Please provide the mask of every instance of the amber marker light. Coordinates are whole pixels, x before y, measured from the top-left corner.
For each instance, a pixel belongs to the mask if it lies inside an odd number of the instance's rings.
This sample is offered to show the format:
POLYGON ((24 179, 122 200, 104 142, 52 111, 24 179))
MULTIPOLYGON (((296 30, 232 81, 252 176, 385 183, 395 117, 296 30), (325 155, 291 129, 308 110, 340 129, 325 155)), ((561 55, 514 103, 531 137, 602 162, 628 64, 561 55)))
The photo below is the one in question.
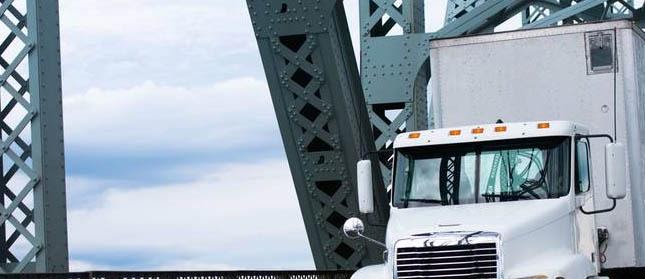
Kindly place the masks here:
POLYGON ((507 127, 505 126, 496 126, 495 128, 495 132, 505 132, 507 131, 507 127))
POLYGON ((479 128, 473 128, 471 132, 473 133, 471 134, 482 134, 484 132, 484 128, 477 127, 479 128))
POLYGON ((412 139, 416 139, 420 138, 420 136, 421 134, 417 132, 413 133, 410 133, 408 136, 408 138, 412 139))
POLYGON ((457 136, 461 135, 461 130, 450 130, 449 133, 450 136, 457 136))
POLYGON ((550 123, 546 122, 541 122, 543 123, 538 123, 537 126, 538 129, 545 129, 550 128, 550 123))

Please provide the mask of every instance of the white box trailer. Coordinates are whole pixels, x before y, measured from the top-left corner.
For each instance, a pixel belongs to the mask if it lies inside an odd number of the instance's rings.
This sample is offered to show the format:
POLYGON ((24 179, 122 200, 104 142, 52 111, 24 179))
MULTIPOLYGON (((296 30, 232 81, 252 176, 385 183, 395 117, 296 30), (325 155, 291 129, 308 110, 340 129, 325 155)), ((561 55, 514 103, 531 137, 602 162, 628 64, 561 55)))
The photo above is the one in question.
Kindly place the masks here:
MULTIPOLYGON (((431 41, 431 63, 432 71, 431 90, 434 122, 437 127, 452 127, 494 122, 500 119, 506 122, 557 120, 573 121, 587 126, 592 134, 609 134, 625 145, 627 152, 627 197, 619 201, 615 211, 595 215, 597 227, 608 229, 609 238, 604 256, 603 268, 639 267, 645 266, 645 165, 643 152, 645 148, 645 34, 629 21, 613 21, 551 28, 507 32, 487 35, 443 39, 431 41)), ((595 209, 609 208, 612 201, 605 196, 604 154, 602 148, 592 148, 595 209)))

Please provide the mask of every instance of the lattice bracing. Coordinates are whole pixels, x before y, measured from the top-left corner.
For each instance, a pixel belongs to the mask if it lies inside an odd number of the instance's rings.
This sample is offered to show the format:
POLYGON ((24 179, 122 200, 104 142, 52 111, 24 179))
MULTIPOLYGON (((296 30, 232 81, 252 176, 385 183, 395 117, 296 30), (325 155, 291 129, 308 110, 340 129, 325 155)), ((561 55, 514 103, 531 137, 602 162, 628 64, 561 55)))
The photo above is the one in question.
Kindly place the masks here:
POLYGON ((472 10, 486 1, 487 0, 448 0, 446 9, 445 18, 444 20, 445 24, 449 24, 450 22, 454 21, 472 10))
POLYGON ((321 241, 327 257, 343 266, 357 266, 364 255, 364 248, 357 243, 345 241, 337 236, 348 216, 352 216, 347 199, 350 190, 348 170, 343 167, 344 161, 338 135, 338 123, 333 117, 330 92, 325 87, 325 72, 318 65, 323 59, 317 47, 316 36, 303 35, 280 36, 277 46, 279 59, 284 59, 284 64, 278 66, 284 88, 291 94, 282 95, 293 127, 293 135, 297 142, 302 164, 311 167, 304 170, 307 189, 312 198, 312 206, 317 225, 329 235, 323 234, 321 241))
POLYGON ((547 16, 551 13, 552 9, 548 7, 545 5, 540 5, 534 4, 536 5, 529 5, 523 12, 522 20, 522 24, 525 25, 534 22, 547 16))
POLYGON ((2 171, 0 191, 3 195, 0 210, 0 273, 12 273, 30 271, 67 271, 67 256, 63 157, 62 152, 62 121, 60 103, 60 70, 57 11, 57 1, 15 0, 2 0, 0 6, 0 39, 0 72, 0 148, 2 171), (59 243, 43 234, 51 231, 64 237, 59 243), (57 193, 56 203, 49 203, 50 199, 45 196, 49 191, 57 193), (40 59, 40 54, 47 53, 53 49, 56 56, 40 59), (49 122, 54 134, 47 133, 42 127, 49 122), (56 168, 54 176, 47 172, 50 167, 56 168), (50 244, 60 248, 56 251, 49 251, 50 244), (46 220, 53 221, 49 228, 44 228, 46 220), (58 208, 49 212, 44 208, 50 206, 58 208), (39 115, 53 114, 50 120, 39 115), (50 98, 50 103, 43 102, 43 97, 50 98), (55 159, 57 162, 47 162, 46 159, 55 159), (57 152, 46 156, 46 151, 57 152), (57 144, 48 144, 53 139, 57 144), (43 139, 51 135, 50 141, 43 139), (58 181, 49 183, 51 178, 58 181), (44 28, 43 24, 53 24, 44 28))
POLYGON ((455 204, 459 204, 459 192, 461 180, 460 178, 461 162, 462 157, 458 156, 456 157, 445 157, 441 159, 440 168, 440 179, 439 184, 441 200, 444 205, 455 204))
POLYGON ((367 0, 368 2, 366 9, 369 10, 369 15, 362 24, 368 29, 370 36, 377 37, 383 36, 398 35, 404 32, 411 33, 411 22, 408 22, 403 15, 403 1, 387 1, 384 3, 381 1, 367 0))
POLYGON ((620 0, 622 1, 617 1, 610 5, 610 9, 608 12, 612 18, 617 17, 629 16, 633 16, 633 13, 637 11, 634 7, 634 1, 632 0, 626 0, 624 1, 620 0))
POLYGON ((427 85, 429 74, 428 54, 427 41, 420 40, 418 35, 423 33, 425 28, 424 7, 424 1, 381 1, 367 0, 361 2, 360 10, 361 16, 361 74, 367 107, 372 125, 376 148, 378 152, 384 184, 388 185, 390 181, 391 167, 392 143, 397 135, 408 130, 418 130, 427 128, 427 85), (401 26, 399 31, 394 26, 401 26), (389 19, 384 21, 384 15, 389 19))
MULTIPOLYGON (((624 1, 596 1, 595 5, 590 5, 584 9, 580 9, 578 13, 574 13, 568 17, 563 17, 551 24, 573 24, 582 23, 590 21, 594 21, 625 18, 632 18, 638 11, 634 6, 634 2, 630 0, 624 1)), ((548 17, 554 13, 569 8, 574 9, 574 6, 584 1, 562 0, 543 0, 539 1, 531 1, 524 10, 522 15, 523 21, 523 25, 528 25, 548 17)))
POLYGON ((30 123, 38 111, 30 102, 27 66, 28 55, 35 45, 32 37, 28 36, 26 26, 26 4, 19 7, 19 1, 4 1, 0 9, 4 32, 2 45, 0 45, 1 56, 0 63, 3 69, 0 81, 2 88, 0 92, 1 116, 2 139, 1 148, 3 171, 1 190, 4 194, 3 203, 4 207, 0 207, 0 222, 4 224, 0 233, 4 239, 2 255, 5 264, 0 270, 2 272, 18 272, 24 270, 27 264, 35 260, 35 255, 42 248, 42 244, 35 236, 33 214, 33 189, 41 179, 33 168, 31 152, 30 123), (6 266, 7 263, 16 264, 13 268, 6 266))

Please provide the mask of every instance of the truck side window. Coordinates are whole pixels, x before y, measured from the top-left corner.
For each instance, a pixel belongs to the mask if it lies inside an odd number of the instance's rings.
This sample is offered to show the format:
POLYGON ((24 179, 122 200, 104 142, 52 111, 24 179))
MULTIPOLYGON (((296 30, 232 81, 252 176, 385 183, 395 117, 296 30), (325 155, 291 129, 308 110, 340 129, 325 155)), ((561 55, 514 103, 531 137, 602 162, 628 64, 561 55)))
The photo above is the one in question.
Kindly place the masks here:
POLYGON ((581 193, 587 192, 590 188, 590 183, 589 158, 589 148, 587 140, 576 141, 576 170, 575 174, 576 184, 576 194, 581 193))

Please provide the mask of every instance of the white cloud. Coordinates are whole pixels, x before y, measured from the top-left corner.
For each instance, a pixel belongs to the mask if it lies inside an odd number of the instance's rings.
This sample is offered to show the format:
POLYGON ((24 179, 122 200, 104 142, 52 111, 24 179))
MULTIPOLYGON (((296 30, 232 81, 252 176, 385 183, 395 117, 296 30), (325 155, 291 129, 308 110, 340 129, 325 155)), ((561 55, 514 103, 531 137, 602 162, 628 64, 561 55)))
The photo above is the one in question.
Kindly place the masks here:
MULTIPOLYGON (((127 0, 66 0, 61 2, 61 23, 65 28, 65 34, 72 36, 96 36, 121 39, 131 42, 153 42, 157 44, 190 44, 195 42, 216 43, 223 45, 229 45, 233 42, 242 42, 253 36, 252 27, 245 1, 210 1, 196 0, 174 1, 141 0, 134 1, 127 0)), ((243 47, 254 46, 244 42, 243 47)), ((223 49, 223 51, 234 51, 235 49, 223 49)))
MULTIPOLYGON (((219 1, 188 0, 179 2, 148 0, 66 0, 60 2, 66 145, 75 155, 96 158, 82 163, 101 166, 101 154, 118 153, 135 158, 143 153, 191 152, 167 170, 184 182, 174 184, 159 179, 147 185, 125 178, 118 172, 108 179, 97 179, 95 170, 86 170, 81 177, 73 169, 68 178, 69 198, 69 235, 72 270, 138 269, 161 270, 277 268, 306 269, 314 267, 287 164, 282 159, 235 165, 203 167, 204 162, 187 163, 196 151, 235 150, 255 148, 282 149, 270 95, 264 77, 245 1, 219 1), (141 254, 125 265, 117 259, 137 253, 141 254)), ((236 158, 205 158, 212 163, 236 158)))
POLYGON ((89 271, 108 270, 112 270, 113 268, 109 266, 96 264, 86 261, 73 259, 69 261, 69 266, 70 272, 80 272, 89 271))
POLYGON ((83 94, 65 96, 64 101, 66 144, 77 147, 89 147, 108 152, 136 150, 186 150, 190 151, 235 148, 241 148, 273 140, 278 141, 278 129, 269 92, 265 82, 254 78, 243 77, 218 83, 208 87, 190 88, 157 85, 152 82, 147 82, 131 88, 117 90, 91 89, 83 94))
MULTIPOLYGON (((202 262, 198 260, 180 260, 176 261, 170 261, 164 264, 151 266, 142 266, 137 270, 156 271, 216 271, 220 270, 224 271, 231 270, 243 270, 240 267, 226 264, 219 264, 206 262, 202 262)), ((100 271, 123 270, 118 266, 101 264, 97 264, 89 261, 73 259, 69 261, 69 266, 70 272, 100 271)))
POLYGON ((438 30, 442 27, 444 23, 445 15, 447 4, 447 0, 434 0, 432 1, 425 1, 425 26, 426 32, 434 32, 438 30))
MULTIPOLYGON (((98 207, 71 209, 69 213, 69 241, 72 254, 92 254, 94 258, 103 254, 118 253, 129 254, 138 252, 149 255, 165 255, 167 262, 148 268, 159 269, 190 269, 226 267, 255 268, 314 268, 295 193, 286 162, 279 159, 246 164, 234 164, 203 171, 204 175, 191 182, 150 188, 146 187, 131 190, 113 189, 106 191, 97 201, 98 207)), ((76 269, 90 268, 94 269, 94 265, 106 266, 110 263, 91 263, 84 259, 75 259, 76 269)))
POLYGON ((139 0, 66 0, 60 2, 62 64, 64 91, 66 95, 82 93, 91 87, 114 88, 132 87, 146 80, 153 80, 158 84, 192 86, 196 84, 202 86, 215 81, 251 75, 261 77, 262 69, 250 19, 245 1, 211 1, 195 0, 173 1, 139 0))

